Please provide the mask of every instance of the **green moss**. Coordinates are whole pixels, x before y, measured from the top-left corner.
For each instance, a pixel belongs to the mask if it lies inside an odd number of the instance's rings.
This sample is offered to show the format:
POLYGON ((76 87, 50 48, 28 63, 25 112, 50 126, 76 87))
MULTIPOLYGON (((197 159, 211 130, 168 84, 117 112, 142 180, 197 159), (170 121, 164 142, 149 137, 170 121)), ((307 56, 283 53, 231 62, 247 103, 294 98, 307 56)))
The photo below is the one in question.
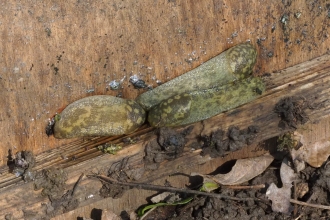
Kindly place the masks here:
POLYGON ((298 141, 295 139, 294 138, 294 133, 292 132, 288 132, 284 134, 279 136, 277 142, 278 143, 277 147, 278 151, 290 150, 294 148, 298 145, 298 141))
POLYGON ((120 150, 123 148, 121 146, 116 144, 107 143, 103 145, 99 145, 98 148, 100 150, 104 153, 115 154, 120 150))

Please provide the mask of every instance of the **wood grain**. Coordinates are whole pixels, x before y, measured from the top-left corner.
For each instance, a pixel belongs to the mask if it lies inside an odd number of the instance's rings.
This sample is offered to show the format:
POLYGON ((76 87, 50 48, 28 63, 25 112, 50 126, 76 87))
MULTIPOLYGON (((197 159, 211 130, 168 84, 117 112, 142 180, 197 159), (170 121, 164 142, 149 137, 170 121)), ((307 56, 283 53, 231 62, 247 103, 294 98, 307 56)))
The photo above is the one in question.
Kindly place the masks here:
MULTIPOLYGON (((143 156, 144 144, 155 137, 151 129, 146 126, 130 136, 142 139, 137 144, 129 146, 115 156, 103 155, 93 147, 109 141, 120 143, 123 137, 64 140, 57 140, 45 134, 45 127, 50 117, 71 102, 87 96, 100 94, 117 95, 133 99, 145 90, 135 90, 128 80, 130 76, 137 75, 151 86, 157 86, 157 80, 165 82, 197 66, 232 46, 249 39, 258 49, 258 60, 255 70, 255 75, 272 74, 267 80, 267 94, 254 102, 194 125, 192 136, 198 134, 207 134, 217 128, 225 129, 234 124, 242 128, 252 124, 261 125, 263 132, 257 137, 260 141, 276 135, 283 131, 277 129, 278 118, 276 114, 271 113, 274 104, 281 98, 288 95, 302 95, 319 103, 328 104, 329 86, 329 35, 330 19, 328 18, 329 8, 325 1, 301 0, 275 3, 271 0, 257 1, 250 0, 244 1, 230 0, 181 1, 177 0, 161 1, 82 0, 76 1, 28 1, 20 2, 9 0, 1 4, 0 15, 0 126, 0 182, 1 206, 0 217, 11 212, 18 218, 23 218, 23 210, 41 211, 41 203, 49 201, 32 190, 32 184, 25 184, 18 178, 9 173, 6 164, 9 149, 15 153, 22 150, 32 150, 37 156, 36 171, 52 166, 65 168, 69 173, 69 188, 73 185, 82 171, 86 172, 104 170, 114 162, 131 155, 136 164, 143 156), (124 79, 123 88, 117 92, 109 90, 109 81, 124 79)), ((113 210, 122 210, 125 206, 132 210, 144 201, 145 197, 154 193, 137 190, 126 194, 122 200, 103 200, 97 196, 98 182, 84 179, 80 194, 82 202, 79 210, 61 219, 74 219, 78 216, 88 216, 93 207, 104 207, 113 210)), ((188 151, 183 157, 171 163, 164 163, 161 170, 164 174, 171 173, 180 167, 187 173, 192 171, 206 173, 215 169, 221 162, 200 157, 198 152, 188 151)), ((310 111, 310 121, 305 127, 309 132, 310 141, 327 136, 330 127, 329 104, 325 108, 310 111)), ((145 174, 144 180, 157 180, 162 184, 159 172, 145 174)), ((177 185, 184 184, 185 180, 179 179, 172 182, 177 185)))
POLYGON ((259 1, 227 1, 211 0, 194 2, 186 1, 137 1, 103 0, 89 1, 85 0, 73 1, 30 1, 18 2, 10 0, 2 4, 0 15, 1 24, 0 63, 1 69, 0 76, 0 122, 0 165, 6 165, 8 150, 12 149, 14 153, 21 150, 31 150, 37 154, 58 147, 72 141, 49 138, 45 135, 44 130, 49 118, 68 104, 78 99, 91 95, 101 94, 116 95, 120 94, 125 98, 134 98, 144 90, 135 90, 128 81, 130 76, 137 75, 150 85, 157 86, 156 80, 165 82, 197 66, 228 48, 249 39, 258 49, 259 55, 255 74, 260 75, 267 72, 273 72, 320 56, 329 50, 329 21, 327 7, 324 1, 319 2, 301 0, 275 4, 271 0, 259 1), (108 85, 111 80, 121 80, 125 76, 122 91, 110 91, 108 85), (285 25, 280 21, 284 15, 288 17, 285 25), (298 12, 302 13, 299 19, 294 15, 298 12))
MULTIPOLYGON (((330 54, 315 59, 286 69, 274 74, 269 78, 264 80, 268 83, 268 90, 263 96, 252 102, 204 121, 194 124, 194 129, 188 137, 191 142, 197 142, 197 138, 202 134, 209 134, 216 129, 221 128, 225 130, 231 126, 237 126, 241 128, 245 128, 253 124, 259 126, 261 131, 255 141, 263 141, 287 131, 278 128, 279 118, 273 110, 276 103, 282 98, 288 95, 302 96, 317 105, 323 107, 307 110, 310 118, 309 124, 317 123, 323 120, 329 120, 330 102, 329 96, 330 90, 329 84, 330 78, 330 54)), ((86 149, 86 146, 94 146, 99 143, 110 140, 105 138, 96 138, 92 140, 86 140, 85 144, 74 142, 70 145, 37 156, 37 163, 36 170, 40 170, 50 166, 63 167, 69 174, 68 187, 72 187, 82 172, 86 173, 97 172, 105 173, 115 163, 125 158, 130 158, 125 170, 129 170, 138 167, 143 167, 144 146, 155 137, 152 130, 146 128, 137 132, 137 136, 142 137, 138 143, 127 146, 116 155, 102 155, 94 148, 86 149), (60 156, 66 153, 66 149, 74 149, 76 153, 72 152, 75 157, 75 161, 60 156)), ((147 182, 156 182, 169 175, 177 172, 189 175, 192 172, 209 173, 228 160, 259 155, 273 149, 270 148, 264 149, 255 144, 231 154, 224 158, 212 159, 208 156, 203 157, 199 156, 200 150, 191 151, 188 144, 184 154, 179 158, 173 161, 163 162, 159 169, 145 172, 141 180, 147 182)), ((32 190, 32 183, 25 184, 19 179, 5 172, 0 177, 2 188, 0 192, 5 199, 0 204, 4 208, 0 215, 10 212, 23 216, 22 209, 26 205, 24 201, 30 200, 26 209, 39 210, 40 203, 46 203, 48 198, 43 198, 32 190)), ((82 206, 102 200, 98 193, 100 184, 90 179, 85 179, 81 184, 79 198, 82 206), (89 199, 89 195, 93 195, 93 199, 89 199)), ((122 140, 114 138, 112 142, 122 144, 122 140)), ((111 210, 122 210, 115 206, 110 206, 111 210)), ((136 203, 131 203, 136 209, 136 203)), ((118 202, 118 206, 125 204, 118 202)), ((181 130, 185 128, 177 128, 181 130)))

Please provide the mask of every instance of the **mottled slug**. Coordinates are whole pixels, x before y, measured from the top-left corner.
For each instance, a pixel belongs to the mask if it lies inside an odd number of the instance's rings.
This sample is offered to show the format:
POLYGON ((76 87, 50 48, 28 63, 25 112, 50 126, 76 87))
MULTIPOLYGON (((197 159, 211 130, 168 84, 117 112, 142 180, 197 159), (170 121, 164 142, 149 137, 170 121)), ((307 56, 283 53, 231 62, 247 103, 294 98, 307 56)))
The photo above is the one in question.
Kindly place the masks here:
POLYGON ((54 125, 54 136, 57 138, 69 138, 87 136, 109 136, 127 134, 132 132, 139 128, 144 123, 146 116, 146 114, 143 108, 133 100, 127 100, 111 96, 103 95, 97 95, 84 98, 76 101, 68 105, 60 114, 54 125))
POLYGON ((238 80, 248 77, 251 73, 255 63, 257 52, 253 45, 249 43, 243 43, 229 49, 192 70, 161 85, 151 90, 144 93, 137 97, 136 101, 146 110, 175 95, 198 90, 207 89, 220 86, 238 80))
POLYGON ((261 94, 265 90, 265 86, 262 80, 257 77, 252 77, 245 79, 221 86, 203 90, 198 90, 173 96, 150 109, 148 116, 148 120, 151 126, 158 127, 167 127, 190 124, 199 121, 212 117, 220 113, 231 109, 251 101, 261 94))

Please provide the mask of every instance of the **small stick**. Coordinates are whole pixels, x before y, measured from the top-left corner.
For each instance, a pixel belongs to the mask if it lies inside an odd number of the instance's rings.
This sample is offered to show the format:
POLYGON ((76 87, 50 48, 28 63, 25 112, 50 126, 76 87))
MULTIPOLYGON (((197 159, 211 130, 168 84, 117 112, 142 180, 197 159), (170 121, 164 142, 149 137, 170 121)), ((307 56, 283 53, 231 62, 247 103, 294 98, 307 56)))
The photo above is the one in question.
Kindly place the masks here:
POLYGON ((330 210, 330 206, 321 205, 308 203, 292 199, 290 199, 290 202, 296 204, 307 206, 315 208, 325 209, 330 210))
POLYGON ((139 189, 153 190, 156 191, 164 191, 173 192, 177 193, 177 192, 190 194, 194 195, 198 195, 212 197, 216 198, 233 200, 240 201, 249 201, 253 200, 257 201, 261 201, 266 202, 261 199, 257 198, 253 198, 249 197, 245 198, 240 198, 213 193, 210 193, 193 190, 187 189, 181 189, 173 187, 167 187, 155 185, 140 183, 119 182, 108 177, 101 175, 87 175, 87 177, 94 177, 104 182, 120 185, 135 187, 139 189))
POLYGON ((302 214, 301 214, 296 218, 295 219, 295 220, 299 220, 301 218, 302 214))
POLYGON ((236 190, 247 189, 260 189, 265 188, 265 184, 261 184, 259 185, 231 185, 233 186, 228 185, 220 186, 222 187, 236 190))
MULTIPOLYGON (((297 200, 297 185, 295 180, 294 183, 294 200, 297 200)), ((296 216, 298 211, 298 207, 296 203, 294 203, 294 211, 293 212, 294 216, 296 216)))
POLYGON ((245 189, 256 189, 265 188, 265 185, 263 184, 252 186, 243 186, 235 185, 237 186, 233 185, 224 185, 215 178, 213 177, 215 176, 204 175, 200 175, 204 178, 206 178, 210 179, 216 183, 220 184, 223 187, 236 190, 245 189))
POLYGON ((72 190, 71 196, 72 195, 73 196, 77 188, 77 187, 81 181, 84 175, 84 173, 82 173, 76 182, 72 190))

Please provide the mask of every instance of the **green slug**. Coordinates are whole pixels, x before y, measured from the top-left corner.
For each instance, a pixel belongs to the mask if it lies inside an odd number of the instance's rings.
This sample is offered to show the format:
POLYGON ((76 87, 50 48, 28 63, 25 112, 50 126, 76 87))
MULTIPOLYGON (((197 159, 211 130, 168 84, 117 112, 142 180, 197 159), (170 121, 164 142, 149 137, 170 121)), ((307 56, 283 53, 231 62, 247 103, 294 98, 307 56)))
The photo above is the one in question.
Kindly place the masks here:
POLYGON ((173 96, 150 109, 148 116, 148 120, 151 126, 156 127, 169 127, 189 124, 206 119, 251 101, 260 95, 265 90, 265 86, 262 80, 257 77, 249 77, 251 78, 244 79, 228 84, 219 87, 215 87, 210 89, 198 90, 173 96))
POLYGON ((256 61, 257 51, 250 43, 243 43, 229 49, 192 70, 161 85, 138 96, 136 100, 145 110, 149 110, 154 106, 171 97, 179 94, 216 87, 230 83, 234 81, 246 78, 251 74, 256 61))
POLYGON ((55 138, 70 138, 86 136, 109 136, 127 134, 132 132, 139 128, 144 123, 146 116, 146 114, 143 108, 133 100, 127 100, 116 97, 104 95, 97 95, 84 98, 76 101, 70 104, 61 112, 54 125, 54 134, 55 138))

